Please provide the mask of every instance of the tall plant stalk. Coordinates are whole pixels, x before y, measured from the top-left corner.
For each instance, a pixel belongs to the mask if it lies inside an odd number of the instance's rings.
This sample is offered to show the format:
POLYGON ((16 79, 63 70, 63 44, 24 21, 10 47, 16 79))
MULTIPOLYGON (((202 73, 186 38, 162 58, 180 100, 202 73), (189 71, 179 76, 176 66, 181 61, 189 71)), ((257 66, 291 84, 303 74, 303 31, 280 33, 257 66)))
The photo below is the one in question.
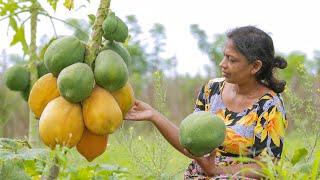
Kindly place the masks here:
POLYGON ((99 51, 101 43, 102 43, 102 37, 103 33, 102 28, 102 24, 104 20, 107 16, 107 13, 109 10, 111 0, 100 0, 100 4, 96 14, 96 18, 92 29, 91 39, 89 40, 86 52, 85 61, 89 66, 92 66, 92 64, 94 61, 99 51))
MULTIPOLYGON (((31 26, 31 32, 30 49, 29 53, 30 59, 30 67, 29 65, 30 71, 30 87, 32 87, 35 82, 36 82, 38 78, 36 64, 37 60, 38 60, 36 52, 37 47, 36 43, 37 35, 37 21, 39 10, 39 5, 37 1, 33 1, 30 11, 31 13, 31 20, 30 18, 31 26)), ((39 123, 38 125, 38 120, 36 120, 34 114, 29 109, 29 127, 28 140, 30 144, 34 147, 37 147, 41 145, 38 129, 39 123)))

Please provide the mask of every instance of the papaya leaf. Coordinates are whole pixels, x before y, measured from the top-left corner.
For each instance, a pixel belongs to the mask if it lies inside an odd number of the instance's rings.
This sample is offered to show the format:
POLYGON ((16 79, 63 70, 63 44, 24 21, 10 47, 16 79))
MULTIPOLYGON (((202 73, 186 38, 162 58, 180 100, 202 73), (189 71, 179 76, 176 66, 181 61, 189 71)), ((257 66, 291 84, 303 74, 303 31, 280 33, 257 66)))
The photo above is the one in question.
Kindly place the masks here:
POLYGON ((3 4, 3 7, 1 7, 0 16, 4 16, 8 14, 12 14, 15 13, 15 12, 19 7, 17 3, 18 2, 12 1, 14 0, 9 0, 9 1, 5 3, 5 2, 0 3, 3 4))
POLYGON ((26 54, 28 51, 28 46, 26 41, 25 36, 24 26, 21 26, 21 27, 17 29, 16 33, 13 38, 13 39, 10 44, 10 46, 12 46, 20 42, 23 48, 24 53, 26 54))
POLYGON ((308 153, 308 150, 305 148, 299 148, 301 149, 296 149, 293 156, 291 160, 291 163, 294 165, 304 158, 308 153))
POLYGON ((88 15, 89 20, 89 24, 92 26, 93 25, 96 18, 95 15, 91 14, 88 15))
POLYGON ((18 29, 17 23, 14 17, 12 16, 10 16, 9 21, 9 25, 11 26, 13 30, 17 31, 18 29))
POLYGON ((47 1, 53 9, 55 11, 56 11, 56 7, 59 0, 47 0, 47 1))
POLYGON ((74 6, 74 4, 73 0, 65 0, 64 5, 67 9, 71 10, 74 6))

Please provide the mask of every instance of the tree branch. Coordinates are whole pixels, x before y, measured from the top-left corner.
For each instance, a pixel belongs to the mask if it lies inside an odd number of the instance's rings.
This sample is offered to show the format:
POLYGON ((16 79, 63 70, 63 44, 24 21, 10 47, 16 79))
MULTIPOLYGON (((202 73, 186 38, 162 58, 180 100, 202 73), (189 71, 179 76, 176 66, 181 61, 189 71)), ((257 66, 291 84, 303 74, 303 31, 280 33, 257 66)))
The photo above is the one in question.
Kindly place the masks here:
POLYGON ((52 22, 52 19, 62 22, 76 29, 77 30, 81 31, 81 32, 86 34, 87 32, 84 31, 76 26, 73 25, 73 24, 66 21, 62 19, 58 18, 55 17, 50 15, 47 13, 40 12, 39 14, 41 14, 51 19, 52 22))
POLYGON ((10 17, 15 16, 21 13, 27 12, 31 11, 29 9, 27 10, 25 10, 14 13, 8 15, 0 19, 0 21, 2 21, 10 17))

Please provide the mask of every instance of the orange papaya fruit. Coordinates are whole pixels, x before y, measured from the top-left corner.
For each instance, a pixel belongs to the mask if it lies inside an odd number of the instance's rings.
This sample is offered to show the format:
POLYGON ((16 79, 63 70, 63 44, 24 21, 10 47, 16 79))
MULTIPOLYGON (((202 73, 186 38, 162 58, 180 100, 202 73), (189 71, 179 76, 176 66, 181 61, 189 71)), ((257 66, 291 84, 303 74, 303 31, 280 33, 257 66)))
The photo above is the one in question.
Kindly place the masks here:
POLYGON ((77 151, 83 156, 90 162, 105 152, 107 146, 108 136, 109 135, 97 135, 91 132, 85 128, 81 139, 77 145, 76 146, 77 151))

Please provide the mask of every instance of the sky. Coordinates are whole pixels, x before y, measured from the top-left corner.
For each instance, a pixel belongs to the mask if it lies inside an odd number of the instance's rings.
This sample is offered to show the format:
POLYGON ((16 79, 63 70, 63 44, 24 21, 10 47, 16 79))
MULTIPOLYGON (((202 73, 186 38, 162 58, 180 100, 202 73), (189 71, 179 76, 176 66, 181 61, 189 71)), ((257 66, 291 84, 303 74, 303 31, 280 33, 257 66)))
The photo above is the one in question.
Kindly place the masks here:
MULTIPOLYGON (((308 58, 313 58, 313 50, 320 50, 320 25, 319 20, 320 16, 319 5, 320 3, 315 0, 305 0, 303 1, 291 0, 202 0, 192 1, 180 0, 111 0, 111 8, 120 18, 124 19, 128 15, 135 15, 145 35, 144 41, 149 41, 148 32, 154 23, 159 23, 164 25, 167 37, 166 44, 166 52, 168 56, 176 55, 177 61, 177 71, 182 74, 187 73, 193 75, 197 73, 204 74, 204 64, 210 64, 208 58, 205 54, 201 53, 197 46, 197 42, 190 32, 190 24, 198 24, 201 29, 205 30, 211 42, 215 34, 222 34, 231 29, 236 27, 248 25, 253 25, 269 33, 273 39, 276 52, 287 54, 294 51, 300 51, 307 54, 308 58)), ((99 3, 99 0, 91 0, 90 4, 83 0, 74 0, 75 4, 75 9, 69 11, 62 6, 62 0, 55 13, 44 0, 39 2, 49 11, 51 15, 64 19, 67 18, 80 18, 87 19, 87 14, 95 14, 99 3)), ((12 32, 7 33, 7 22, 3 21, 0 24, 1 28, 0 33, 0 50, 5 49, 9 52, 19 52, 22 46, 9 46, 12 36, 12 32)), ((48 18, 41 18, 39 22, 38 38, 45 34, 50 37, 55 34, 48 18)), ((58 35, 67 35, 71 33, 61 22, 55 22, 58 35)), ((26 28, 27 39, 29 35, 28 24, 26 28)))

